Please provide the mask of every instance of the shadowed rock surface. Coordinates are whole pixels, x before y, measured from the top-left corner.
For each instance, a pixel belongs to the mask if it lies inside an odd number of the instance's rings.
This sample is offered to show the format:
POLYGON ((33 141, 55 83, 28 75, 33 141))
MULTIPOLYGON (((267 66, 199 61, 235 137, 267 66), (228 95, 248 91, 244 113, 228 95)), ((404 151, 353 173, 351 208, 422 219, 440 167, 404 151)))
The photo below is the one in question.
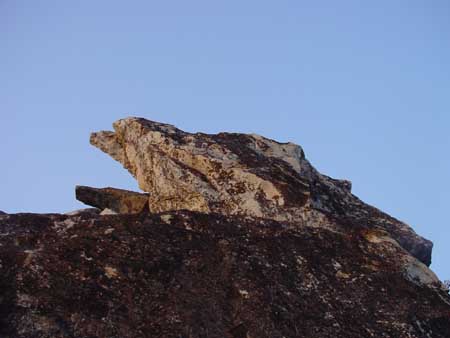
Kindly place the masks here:
POLYGON ((0 337, 174 337, 227 337, 231 338, 254 337, 264 338, 299 337, 412 337, 450 337, 450 298, 427 267, 412 257, 384 233, 356 226, 343 233, 320 227, 299 227, 296 223, 184 211, 153 215, 80 216, 19 214, 0 219, 0 256, 1 262, 0 337))
POLYGON ((316 171, 306 159, 302 148, 291 143, 281 143, 256 135, 222 133, 215 135, 185 133, 172 126, 137 118, 127 118, 114 123, 115 131, 93 133, 90 142, 120 162, 136 178, 144 194, 111 188, 76 187, 76 195, 79 200, 96 207, 63 214, 9 214, 0 216, 0 337, 17 338, 92 338, 97 337, 120 338, 136 337, 187 338, 352 338, 371 337, 402 338, 450 338, 450 296, 444 286, 430 269, 432 243, 416 234, 409 226, 364 203, 351 193, 351 181, 331 178, 316 171))
POLYGON ((142 212, 148 210, 148 196, 149 195, 126 190, 113 188, 96 188, 85 186, 76 186, 76 196, 77 200, 100 209, 108 209, 120 214, 133 214, 142 212))

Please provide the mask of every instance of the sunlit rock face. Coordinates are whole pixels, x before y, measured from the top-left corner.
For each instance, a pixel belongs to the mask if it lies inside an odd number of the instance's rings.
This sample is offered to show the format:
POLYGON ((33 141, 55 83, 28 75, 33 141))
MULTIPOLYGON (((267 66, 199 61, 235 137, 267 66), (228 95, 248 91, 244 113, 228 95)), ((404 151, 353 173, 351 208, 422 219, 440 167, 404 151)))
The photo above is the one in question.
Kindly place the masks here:
POLYGON ((224 133, 216 135, 196 134, 186 133, 169 125, 132 118, 117 121, 114 125, 116 133, 106 132, 92 133, 91 143, 110 155, 124 165, 137 180, 140 188, 150 194, 149 208, 154 212, 184 209, 205 212, 216 212, 224 214, 244 214, 254 216, 280 219, 290 219, 307 202, 309 194, 308 181, 298 175, 304 156, 301 148, 293 144, 282 144, 255 135, 233 134, 224 133))
POLYGON ((331 178, 318 172, 307 160, 301 147, 292 143, 282 143, 254 134, 222 133, 213 135, 201 133, 187 133, 170 125, 137 118, 125 118, 113 123, 114 131, 102 131, 93 133, 90 140, 92 144, 118 161, 137 179, 140 188, 149 194, 149 212, 187 210, 228 215, 244 215, 282 221, 295 221, 300 226, 324 227, 344 232, 347 227, 362 226, 371 229, 383 229, 408 252, 428 266, 431 262, 431 242, 419 236, 407 225, 364 203, 351 193, 351 182, 331 178))

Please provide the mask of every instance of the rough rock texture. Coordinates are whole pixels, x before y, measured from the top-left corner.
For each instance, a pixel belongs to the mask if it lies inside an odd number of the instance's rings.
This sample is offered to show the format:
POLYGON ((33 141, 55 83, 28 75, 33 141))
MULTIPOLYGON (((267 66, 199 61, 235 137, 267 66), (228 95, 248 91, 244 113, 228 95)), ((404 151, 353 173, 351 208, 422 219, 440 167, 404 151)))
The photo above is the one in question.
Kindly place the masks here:
POLYGON ((129 214, 141 213, 142 212, 148 210, 148 196, 149 195, 126 190, 113 188, 94 188, 86 186, 76 186, 76 196, 77 200, 100 209, 108 209, 116 213, 129 214))
POLYGON ((88 338, 101 337, 116 338, 141 337, 182 338, 353 338, 370 337, 401 338, 450 338, 450 298, 448 291, 430 269, 432 243, 419 236, 407 225, 362 202, 351 193, 351 182, 331 178, 317 172, 306 159, 301 147, 290 143, 280 143, 255 135, 221 133, 216 135, 185 133, 172 126, 135 118, 128 118, 114 123, 115 132, 92 133, 91 142, 123 164, 139 182, 140 188, 150 194, 142 194, 111 188, 76 187, 77 198, 100 209, 86 209, 67 214, 18 214, 0 215, 0 338, 88 338))
POLYGON ((244 215, 268 218, 280 221, 295 221, 301 226, 311 226, 330 227, 340 232, 355 226, 383 229, 404 248, 426 265, 431 263, 432 243, 416 234, 409 226, 364 203, 351 193, 351 182, 344 180, 336 180, 317 172, 306 159, 300 146, 290 143, 281 143, 256 135, 225 133, 214 135, 184 132, 170 125, 150 121, 140 118, 126 118, 113 123, 114 132, 106 131, 91 134, 91 143, 117 160, 136 178, 142 191, 149 192, 149 211, 158 212, 184 209, 209 213, 213 212, 231 215, 244 215), (329 221, 330 217, 340 222, 329 221))
POLYGON ((356 225, 344 233, 321 227, 300 227, 295 223, 245 217, 179 211, 155 215, 77 216, 23 214, 0 216, 0 337, 16 338, 93 337, 235 338, 327 337, 331 338, 392 337, 404 338, 450 337, 450 298, 427 267, 412 257, 384 232, 356 225))

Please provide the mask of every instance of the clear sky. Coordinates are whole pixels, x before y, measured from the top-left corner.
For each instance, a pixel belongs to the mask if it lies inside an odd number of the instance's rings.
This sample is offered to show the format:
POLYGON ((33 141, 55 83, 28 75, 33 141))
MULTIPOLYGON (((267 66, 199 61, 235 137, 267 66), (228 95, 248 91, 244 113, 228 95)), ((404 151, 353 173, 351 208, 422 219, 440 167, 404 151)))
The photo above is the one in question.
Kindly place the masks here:
POLYGON ((185 130, 209 132, 228 131, 254 132, 282 141, 291 141, 302 145, 309 159, 322 172, 337 178, 351 179, 356 196, 408 223, 420 234, 432 240, 435 244, 432 267, 442 279, 450 279, 450 230, 449 226, 450 178, 450 4, 449 0, 309 1, 205 1, 59 1, 1 0, 0 6, 0 121, 2 140, 0 144, 0 209, 9 212, 64 212, 84 207, 74 197, 75 184, 137 189, 136 183, 121 166, 89 144, 89 132, 109 128, 114 120, 131 115, 173 124, 185 130))

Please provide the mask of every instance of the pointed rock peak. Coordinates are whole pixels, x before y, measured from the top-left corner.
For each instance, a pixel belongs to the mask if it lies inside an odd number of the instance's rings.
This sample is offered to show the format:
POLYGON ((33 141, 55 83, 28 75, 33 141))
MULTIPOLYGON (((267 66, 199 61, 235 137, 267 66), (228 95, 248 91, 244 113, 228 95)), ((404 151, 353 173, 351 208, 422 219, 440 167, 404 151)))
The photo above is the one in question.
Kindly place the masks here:
POLYGON ((157 212, 182 209, 206 212, 215 212, 233 214, 246 214, 259 217, 286 218, 281 211, 286 208, 303 206, 309 197, 309 186, 307 181, 299 175, 304 159, 303 151, 299 146, 289 143, 279 143, 261 136, 232 133, 222 133, 215 135, 200 133, 188 133, 169 125, 138 118, 126 118, 113 123, 115 132, 105 131, 93 133, 91 137, 91 143, 121 163, 136 178, 141 189, 150 193, 150 210, 157 212))

